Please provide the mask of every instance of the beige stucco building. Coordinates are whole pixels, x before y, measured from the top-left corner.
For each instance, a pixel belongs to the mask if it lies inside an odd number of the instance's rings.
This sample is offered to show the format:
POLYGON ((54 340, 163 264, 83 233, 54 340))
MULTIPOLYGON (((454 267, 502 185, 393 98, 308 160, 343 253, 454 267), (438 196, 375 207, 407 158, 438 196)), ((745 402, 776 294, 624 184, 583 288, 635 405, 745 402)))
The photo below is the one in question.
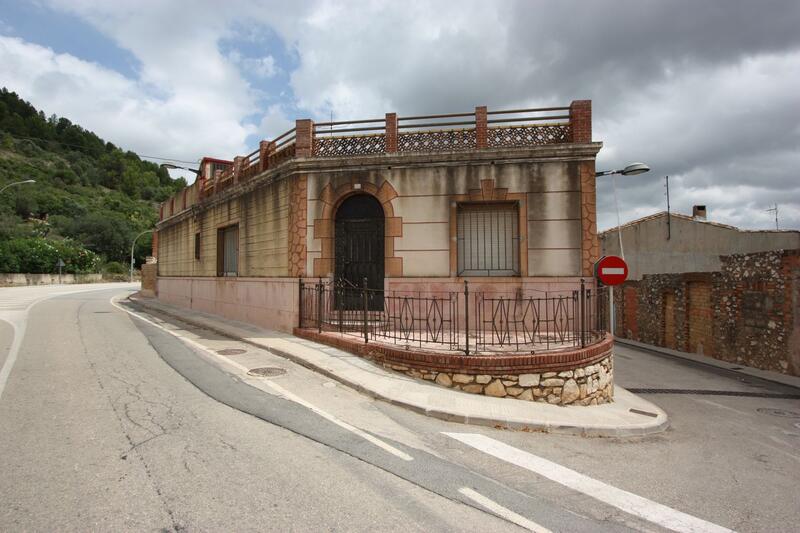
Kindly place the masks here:
POLYGON ((431 292, 458 289, 465 278, 478 290, 516 292, 573 290, 583 277, 590 278, 598 253, 595 210, 595 156, 602 145, 591 140, 591 102, 577 100, 568 107, 537 110, 488 111, 482 106, 469 113, 422 117, 398 117, 392 113, 379 120, 315 124, 308 120, 298 120, 296 128, 272 141, 263 141, 256 152, 230 161, 203 159, 197 182, 163 204, 157 230, 158 296, 164 301, 288 331, 298 324, 298 278, 326 278, 353 285, 393 291, 431 292))

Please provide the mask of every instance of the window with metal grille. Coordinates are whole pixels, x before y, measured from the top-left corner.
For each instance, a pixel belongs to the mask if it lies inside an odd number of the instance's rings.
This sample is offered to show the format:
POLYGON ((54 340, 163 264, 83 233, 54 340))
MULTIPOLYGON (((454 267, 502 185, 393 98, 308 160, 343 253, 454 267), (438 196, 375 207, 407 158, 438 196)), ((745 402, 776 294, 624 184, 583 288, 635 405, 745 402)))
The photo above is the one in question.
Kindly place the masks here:
POLYGON ((457 208, 457 251, 459 276, 508 276, 519 275, 519 217, 517 203, 507 203, 471 204, 459 204, 457 208))
POLYGON ((217 264, 218 276, 238 276, 238 271, 238 224, 218 229, 217 250, 217 264))
POLYGON ((199 260, 201 256, 200 257, 201 243, 201 235, 198 231, 194 236, 194 256, 196 260, 199 260))

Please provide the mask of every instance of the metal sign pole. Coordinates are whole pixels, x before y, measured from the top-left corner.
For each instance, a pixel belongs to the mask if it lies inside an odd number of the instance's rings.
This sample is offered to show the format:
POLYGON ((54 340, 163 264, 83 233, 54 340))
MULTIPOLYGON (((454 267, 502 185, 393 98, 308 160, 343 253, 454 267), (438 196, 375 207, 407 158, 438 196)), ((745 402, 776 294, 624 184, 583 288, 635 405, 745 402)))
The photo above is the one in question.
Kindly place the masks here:
POLYGON ((614 298, 614 287, 612 284, 609 288, 609 330, 613 337, 615 334, 615 327, 614 329, 615 321, 614 298))

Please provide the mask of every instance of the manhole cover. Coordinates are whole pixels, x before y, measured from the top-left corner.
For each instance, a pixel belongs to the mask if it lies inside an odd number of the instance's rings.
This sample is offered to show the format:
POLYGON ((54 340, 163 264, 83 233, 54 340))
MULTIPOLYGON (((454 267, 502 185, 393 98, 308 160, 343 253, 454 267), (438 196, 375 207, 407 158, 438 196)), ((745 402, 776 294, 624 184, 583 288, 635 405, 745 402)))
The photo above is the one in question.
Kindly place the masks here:
POLYGON ((282 375, 286 373, 286 369, 275 367, 260 367, 249 370, 248 373, 250 375, 262 377, 273 377, 282 375))
POLYGON ((758 408, 757 411, 762 414, 767 414, 775 416, 794 418, 800 418, 800 412, 782 409, 768 408, 758 408))
POLYGON ((217 350, 217 353, 221 355, 237 355, 241 354, 246 353, 246 349, 229 348, 225 348, 227 349, 223 349, 217 350))

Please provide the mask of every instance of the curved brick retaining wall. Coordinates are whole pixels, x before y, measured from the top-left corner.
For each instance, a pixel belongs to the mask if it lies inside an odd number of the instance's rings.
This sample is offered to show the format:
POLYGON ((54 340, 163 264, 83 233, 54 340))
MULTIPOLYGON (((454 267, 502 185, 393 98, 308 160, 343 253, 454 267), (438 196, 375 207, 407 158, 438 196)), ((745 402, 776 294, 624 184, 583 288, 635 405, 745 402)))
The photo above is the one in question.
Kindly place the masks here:
POLYGON ((588 347, 550 353, 530 355, 513 354, 487 357, 407 351, 378 343, 365 344, 351 337, 306 329, 296 328, 295 335, 343 349, 372 360, 389 369, 469 393, 565 405, 594 405, 609 402, 613 397, 613 341, 610 336, 588 347))

